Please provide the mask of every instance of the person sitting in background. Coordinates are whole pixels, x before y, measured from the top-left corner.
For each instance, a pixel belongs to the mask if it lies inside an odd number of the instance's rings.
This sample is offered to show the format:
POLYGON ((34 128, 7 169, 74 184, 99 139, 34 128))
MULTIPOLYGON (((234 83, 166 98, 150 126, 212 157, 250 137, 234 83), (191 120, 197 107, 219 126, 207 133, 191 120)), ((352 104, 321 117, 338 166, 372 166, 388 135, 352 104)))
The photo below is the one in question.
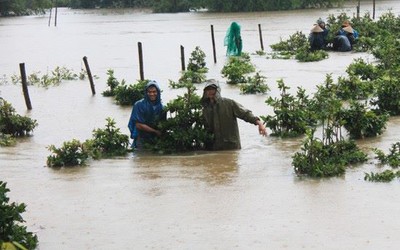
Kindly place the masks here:
POLYGON ((166 114, 163 110, 163 105, 161 101, 161 92, 159 87, 156 81, 149 81, 145 89, 144 98, 143 98, 135 103, 132 110, 128 125, 131 135, 131 139, 133 139, 132 147, 137 148, 141 148, 144 143, 151 143, 157 136, 161 136, 161 132, 156 129, 156 124, 161 120, 166 120, 166 114))
POLYGON ((320 50, 324 49, 325 47, 325 41, 323 33, 325 31, 317 24, 316 23, 312 29, 308 39, 310 44, 310 47, 311 51, 320 50))
POLYGON ((357 31, 352 28, 349 22, 350 21, 345 21, 342 25, 341 29, 337 32, 337 36, 334 38, 333 47, 334 50, 343 52, 350 51, 352 50, 353 46, 358 38, 359 35, 357 31))

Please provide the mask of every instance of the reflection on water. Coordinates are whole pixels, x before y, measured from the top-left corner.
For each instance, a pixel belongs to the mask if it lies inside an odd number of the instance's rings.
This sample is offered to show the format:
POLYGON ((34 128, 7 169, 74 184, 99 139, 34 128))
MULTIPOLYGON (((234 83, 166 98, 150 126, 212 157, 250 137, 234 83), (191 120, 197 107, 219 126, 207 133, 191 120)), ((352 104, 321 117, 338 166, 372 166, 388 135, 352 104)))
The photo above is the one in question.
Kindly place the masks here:
MULTIPOLYGON (((89 162, 86 167, 53 169, 44 167, 49 152, 46 147, 52 144, 58 147, 64 142, 75 138, 83 141, 91 137, 93 129, 105 127, 107 117, 113 117, 123 133, 129 134, 127 125, 132 107, 120 107, 110 98, 103 97, 100 93, 106 89, 107 69, 115 69, 115 78, 132 83, 139 79, 137 42, 143 42, 145 77, 158 80, 163 90, 163 99, 165 103, 183 92, 168 88, 168 80, 178 80, 180 73, 180 45, 184 46, 187 54, 197 46, 201 47, 207 55, 208 77, 221 81, 222 95, 236 100, 258 115, 266 115, 272 112, 265 104, 266 98, 280 95, 275 81, 282 78, 294 93, 299 85, 309 93, 315 92, 317 84, 323 83, 327 74, 332 74, 334 79, 343 74, 352 60, 360 57, 372 60, 370 55, 363 53, 329 53, 329 58, 320 62, 299 63, 294 60, 275 60, 252 55, 257 68, 267 79, 271 92, 266 95, 240 95, 236 87, 226 85, 220 73, 226 59, 223 38, 230 23, 235 20, 241 24, 244 50, 251 53, 260 49, 257 25, 262 24, 266 51, 270 50, 269 45, 298 31, 307 32, 317 18, 344 12, 351 16, 355 11, 354 1, 350 1, 347 8, 333 9, 248 13, 198 13, 154 14, 131 11, 116 12, 107 10, 74 10, 60 9, 58 27, 47 27, 47 17, 0 18, 0 78, 17 73, 19 63, 25 62, 28 72, 52 70, 56 66, 65 66, 79 72, 82 66, 82 57, 87 55, 93 74, 100 76, 95 82, 97 95, 92 96, 88 81, 71 81, 48 89, 29 87, 33 109, 27 112, 19 85, 0 85, 0 95, 12 103, 18 113, 36 119, 39 124, 32 136, 18 141, 16 147, 0 148, 0 179, 9 183, 11 201, 27 203, 27 211, 24 215, 28 228, 38 234, 41 250, 60 249, 310 249, 397 249, 400 243, 397 233, 400 222, 397 201, 400 194, 398 183, 370 183, 363 180, 364 173, 376 169, 373 161, 348 169, 345 176, 321 180, 295 177, 290 158, 301 146, 302 138, 281 139, 269 136, 264 138, 258 135, 257 126, 239 121, 243 150, 216 152, 202 152, 178 155, 156 155, 136 154, 120 158, 89 162), (218 63, 213 63, 210 33, 210 24, 214 25, 218 63)), ((377 148, 386 149, 400 138, 400 118, 392 117, 386 131, 379 137, 356 141, 363 149, 377 148)), ((400 1, 377 1, 377 17, 391 7, 397 16, 400 12, 400 1)), ((361 12, 371 10, 372 1, 362 1, 361 12)))
POLYGON ((176 179, 187 179, 205 182, 211 185, 226 185, 234 181, 234 178, 237 177, 238 167, 238 151, 224 151, 219 153, 205 153, 189 155, 159 156, 150 155, 144 156, 138 155, 134 156, 132 160, 135 167, 135 174, 138 174, 141 178, 149 180, 164 181, 176 179))

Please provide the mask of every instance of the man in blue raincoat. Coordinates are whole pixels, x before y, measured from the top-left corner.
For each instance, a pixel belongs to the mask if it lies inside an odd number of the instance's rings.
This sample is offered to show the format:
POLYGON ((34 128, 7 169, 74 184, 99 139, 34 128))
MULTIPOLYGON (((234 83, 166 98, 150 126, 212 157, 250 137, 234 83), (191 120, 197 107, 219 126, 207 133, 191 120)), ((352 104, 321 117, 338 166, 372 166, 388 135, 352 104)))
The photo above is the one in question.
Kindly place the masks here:
POLYGON ((161 101, 161 92, 159 87, 156 81, 149 81, 145 89, 144 98, 136 102, 133 107, 128 125, 131 135, 131 139, 133 139, 133 147, 142 147, 143 144, 152 143, 156 137, 161 135, 161 131, 158 130, 156 126, 159 121, 166 119, 166 114, 163 110, 163 105, 161 101))

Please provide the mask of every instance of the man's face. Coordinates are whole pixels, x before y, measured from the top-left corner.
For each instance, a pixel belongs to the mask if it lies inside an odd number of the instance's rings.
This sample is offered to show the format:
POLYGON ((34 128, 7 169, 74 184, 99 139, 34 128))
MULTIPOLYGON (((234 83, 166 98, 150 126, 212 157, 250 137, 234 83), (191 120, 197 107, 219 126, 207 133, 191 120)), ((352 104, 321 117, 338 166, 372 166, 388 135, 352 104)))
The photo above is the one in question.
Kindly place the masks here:
POLYGON ((215 98, 217 90, 215 88, 209 87, 211 88, 206 88, 205 91, 206 97, 211 100, 215 100, 215 98))
POLYGON ((157 88, 153 86, 149 87, 147 90, 147 94, 151 102, 155 102, 157 99, 158 91, 157 93, 157 88))

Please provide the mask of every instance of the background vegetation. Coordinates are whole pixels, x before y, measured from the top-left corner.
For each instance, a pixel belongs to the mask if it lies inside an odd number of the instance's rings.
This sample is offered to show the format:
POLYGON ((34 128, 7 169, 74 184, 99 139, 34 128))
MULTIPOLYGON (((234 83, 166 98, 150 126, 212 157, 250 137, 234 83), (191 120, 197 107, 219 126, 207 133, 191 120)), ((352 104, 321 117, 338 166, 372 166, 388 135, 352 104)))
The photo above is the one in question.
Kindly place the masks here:
POLYGON ((204 8, 210 11, 221 12, 245 12, 256 11, 281 10, 329 7, 338 6, 347 0, 282 0, 278 1, 274 0, 190 0, 0 0, 0 16, 17 15, 26 15, 42 13, 53 6, 61 7, 80 8, 149 8, 156 12, 184 12, 204 8))

